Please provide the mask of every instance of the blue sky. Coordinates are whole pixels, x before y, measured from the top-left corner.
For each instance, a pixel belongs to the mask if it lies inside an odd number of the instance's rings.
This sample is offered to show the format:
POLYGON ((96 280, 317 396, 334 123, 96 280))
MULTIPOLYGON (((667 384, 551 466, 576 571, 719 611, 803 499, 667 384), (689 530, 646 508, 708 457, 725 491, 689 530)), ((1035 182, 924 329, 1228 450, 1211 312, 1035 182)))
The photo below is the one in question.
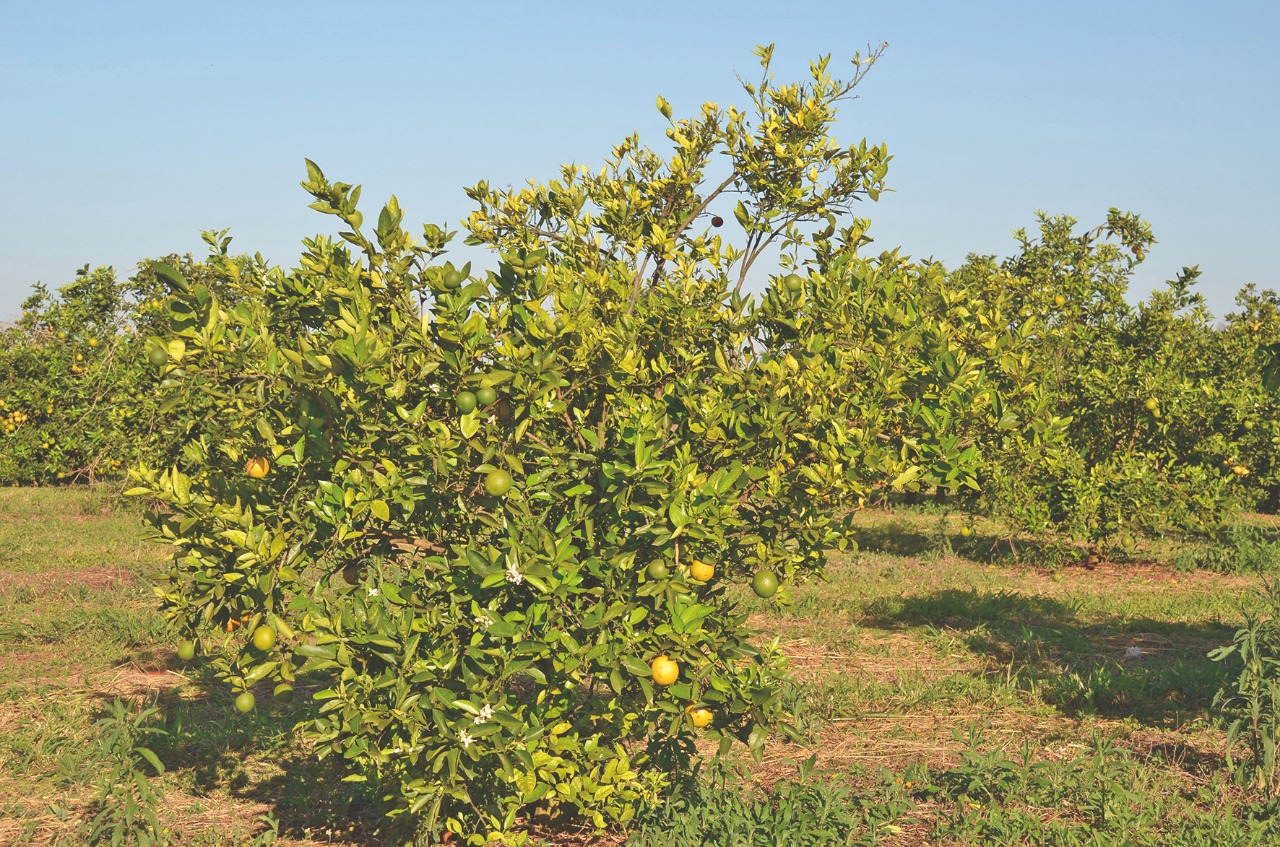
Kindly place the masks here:
POLYGON ((633 130, 659 150, 666 141, 654 97, 667 96, 680 116, 706 100, 745 105, 734 71, 755 76, 754 44, 774 42, 776 77, 801 80, 810 59, 829 52, 836 66, 871 42, 887 41, 890 48, 843 111, 838 138, 886 143, 894 158, 887 181, 895 191, 863 207, 877 244, 958 264, 969 251, 1005 255, 1014 249, 1010 229, 1033 225, 1035 210, 1071 214, 1092 227, 1112 205, 1144 214, 1160 242, 1134 280, 1138 295, 1192 263, 1204 270, 1202 289, 1216 313, 1226 312, 1242 283, 1280 287, 1271 248, 1280 229, 1280 170, 1273 151, 1280 133, 1280 79, 1271 42, 1280 27, 1280 4, 1155 2, 687 3, 93 3, 0 1, 0 320, 13 317, 32 283, 62 284, 87 262, 129 272, 138 259, 170 252, 203 252, 200 230, 230 228, 235 248, 292 266, 301 237, 332 230, 333 221, 305 208, 303 156, 317 160, 331 179, 363 184, 366 217, 395 192, 410 222, 458 222, 471 208, 462 188, 483 178, 501 185, 554 176, 561 162, 599 163, 612 145, 633 130))

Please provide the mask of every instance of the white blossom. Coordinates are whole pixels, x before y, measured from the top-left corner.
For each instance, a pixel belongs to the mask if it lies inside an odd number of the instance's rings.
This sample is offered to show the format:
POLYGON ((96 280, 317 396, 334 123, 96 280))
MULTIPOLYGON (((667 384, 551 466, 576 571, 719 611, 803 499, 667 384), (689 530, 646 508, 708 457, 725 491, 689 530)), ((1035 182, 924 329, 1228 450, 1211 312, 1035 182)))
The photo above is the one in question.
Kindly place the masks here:
POLYGON ((440 384, 436 382, 432 382, 428 387, 430 391, 435 392, 440 392, 441 388, 440 384))
POLYGON ((465 729, 459 733, 459 740, 464 748, 468 748, 470 744, 475 740, 465 729))
POLYGON ((474 616, 474 622, 477 627, 486 630, 492 626, 492 620, 487 616, 483 614, 478 614, 474 616))
POLYGON ((489 424, 494 424, 497 420, 496 414, 490 414, 487 420, 489 424))
POLYGON ((474 723, 478 725, 486 722, 490 720, 493 713, 493 709, 489 704, 485 704, 481 709, 478 715, 474 720, 474 723))
POLYGON ((524 579, 523 575, 519 570, 517 565, 514 559, 510 559, 506 571, 506 578, 508 582, 517 585, 523 583, 524 579))
POLYGON ((375 597, 381 595, 378 589, 372 587, 368 589, 368 597, 375 597))

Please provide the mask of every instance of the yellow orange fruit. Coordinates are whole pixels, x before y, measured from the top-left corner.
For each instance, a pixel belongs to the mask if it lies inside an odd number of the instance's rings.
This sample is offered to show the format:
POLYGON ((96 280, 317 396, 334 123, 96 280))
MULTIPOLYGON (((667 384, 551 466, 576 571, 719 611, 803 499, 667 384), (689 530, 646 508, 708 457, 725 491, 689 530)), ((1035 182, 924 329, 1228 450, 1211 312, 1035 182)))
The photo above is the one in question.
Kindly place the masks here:
POLYGON ((271 649, 275 645, 277 638, 275 630, 269 626, 260 626, 255 631, 252 637, 253 644, 258 649, 262 651, 266 651, 271 649))
POLYGON ((694 559, 690 566, 689 572, 692 579, 701 582, 707 582, 713 578, 715 571, 713 565, 702 561, 694 559))
POLYGON ((251 458, 246 462, 245 469, 246 473, 251 477, 255 479, 262 479, 268 474, 270 467, 270 461, 265 457, 260 456, 251 458))
POLYGON ((665 655, 660 655, 654 659, 651 665, 651 671, 655 683, 664 686, 669 686, 677 680, 679 673, 678 663, 665 655))

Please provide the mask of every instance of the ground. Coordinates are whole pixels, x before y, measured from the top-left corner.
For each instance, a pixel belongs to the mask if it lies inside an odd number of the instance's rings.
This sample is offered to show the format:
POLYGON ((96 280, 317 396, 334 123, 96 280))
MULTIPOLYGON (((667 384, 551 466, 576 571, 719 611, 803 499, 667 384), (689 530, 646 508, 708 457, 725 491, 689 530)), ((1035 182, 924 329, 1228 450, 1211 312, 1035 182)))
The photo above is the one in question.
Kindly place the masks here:
MULTIPOLYGON (((882 826, 858 844, 1086 844, 1081 834, 1123 829, 1132 844, 1267 843, 1266 824, 1237 820, 1251 806, 1224 770, 1225 737, 1210 706, 1229 669, 1206 658, 1209 650, 1231 640, 1257 578, 1181 571, 1153 562, 1050 569, 1018 561, 981 523, 973 538, 959 537, 960 517, 918 511, 861 513, 861 551, 833 558, 828 583, 801 588, 788 609, 743 595, 761 639, 778 638, 793 666, 812 746, 772 744, 762 762, 744 765, 761 793, 796 779, 797 764, 816 756, 804 779, 850 792, 842 797, 882 826)), ((290 729, 296 717, 273 706, 240 717, 228 692, 178 662, 147 580, 163 567, 163 551, 141 540, 138 514, 110 488, 0 489, 0 845, 82 845, 92 802, 113 760, 95 725, 117 698, 136 710, 154 704, 169 735, 146 740, 166 766, 161 817, 183 846, 272 841, 265 819, 278 821, 279 844, 386 844, 375 804, 328 765, 315 762, 290 729)), ((590 838, 547 833, 549 843, 588 844, 590 838)), ((635 844, 663 843, 641 833, 635 844)))

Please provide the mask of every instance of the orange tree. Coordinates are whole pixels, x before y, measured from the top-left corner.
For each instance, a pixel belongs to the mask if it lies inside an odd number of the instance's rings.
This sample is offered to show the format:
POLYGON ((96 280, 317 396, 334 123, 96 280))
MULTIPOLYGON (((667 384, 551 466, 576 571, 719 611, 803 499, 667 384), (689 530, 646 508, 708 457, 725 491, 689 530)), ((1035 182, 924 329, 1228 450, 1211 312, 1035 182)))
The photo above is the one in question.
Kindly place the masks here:
POLYGON ((145 369, 138 357, 129 355, 127 284, 120 283, 111 267, 90 271, 88 266, 77 272, 76 279, 53 293, 39 284, 24 302, 21 320, 0 333, 0 461, 0 482, 11 484, 44 482, 81 476, 90 478, 110 473, 135 457, 129 441, 145 424, 148 414, 145 398, 135 403, 121 403, 142 386, 145 369))
POLYGON ((1280 464, 1275 459, 1280 443, 1280 399, 1274 389, 1280 386, 1271 358, 1280 350, 1280 296, 1273 290, 1260 291, 1250 285, 1243 288, 1236 297, 1236 311, 1226 315, 1226 325, 1214 334, 1213 345, 1207 352, 1222 380, 1222 387, 1235 401, 1220 420, 1220 428, 1233 434, 1238 453, 1230 459, 1233 465, 1248 470, 1236 480, 1243 491, 1243 500, 1250 507, 1270 513, 1280 510, 1280 464))
POLYGON ((1125 300, 1130 273, 1154 241, 1145 222, 1112 209, 1104 226, 1079 234, 1072 218, 1041 216, 1038 239, 1020 231, 1021 252, 1000 265, 988 257, 973 257, 955 274, 957 281, 1010 293, 1011 329, 1026 341, 1020 355, 1002 360, 991 372, 1008 435, 1000 439, 983 437, 984 459, 978 508, 1007 520, 1013 528, 1085 543, 1091 548, 1131 548, 1144 535, 1173 531, 1204 533, 1215 529, 1237 502, 1240 474, 1235 470, 1240 409, 1236 375, 1223 372, 1221 337, 1194 286, 1197 272, 1190 268, 1136 307, 1125 300))
MULTIPOLYGON (((181 357, 181 343, 166 347, 154 333, 168 330, 165 302, 169 292, 163 277, 155 275, 152 262, 142 262, 135 276, 120 281, 112 268, 81 269, 74 280, 53 292, 38 284, 24 302, 22 318, 0 332, 0 464, 0 485, 85 480, 118 475, 123 467, 142 459, 164 463, 180 443, 182 426, 174 409, 161 407, 157 397, 162 367, 173 356, 181 357)), ((231 295, 224 283, 239 266, 225 254, 230 240, 222 233, 204 233, 214 255, 203 264, 173 255, 166 260, 226 296, 231 295)))
POLYGON ((519 836, 528 814, 580 816, 598 827, 625 822, 689 766, 698 734, 759 753, 769 732, 795 737, 783 692, 784 664, 774 646, 755 647, 730 587, 747 583, 785 603, 792 584, 821 574, 827 550, 847 544, 848 522, 834 515, 878 486, 971 483, 974 453, 921 418, 945 419, 952 381, 971 387, 980 376, 892 295, 924 271, 892 259, 860 265, 857 227, 835 226, 854 200, 879 193, 888 159, 883 147, 836 145, 828 133, 836 108, 876 57, 857 58, 853 81, 834 79, 820 60, 805 85, 775 85, 762 48, 763 79, 748 87, 753 115, 706 106, 697 118, 672 123, 668 160, 628 138, 598 174, 567 166, 558 181, 503 192, 477 185, 468 239, 497 253, 498 271, 479 275, 439 260, 451 234, 431 224, 414 240, 393 197, 369 234, 357 205, 359 187, 331 182, 310 162, 304 187, 345 230, 308 240, 296 271, 247 266, 238 277, 235 306, 175 268, 157 267, 173 287, 170 339, 184 354, 164 367, 169 400, 196 409, 181 457, 168 466, 140 465, 133 492, 159 500, 149 523, 176 550, 162 604, 185 638, 182 655, 202 654, 252 710, 258 682, 287 697, 300 673, 321 679, 308 729, 319 754, 344 756, 357 778, 392 784, 393 807, 481 842, 519 836), (748 267, 775 240, 810 268, 776 276, 761 300, 740 292, 748 267), (715 232, 729 203, 744 235, 736 247, 715 232), (904 381, 891 365, 899 348, 922 361, 904 381), (706 168, 721 154, 730 171, 707 188, 706 168), (881 430, 896 415, 898 434, 881 430))

